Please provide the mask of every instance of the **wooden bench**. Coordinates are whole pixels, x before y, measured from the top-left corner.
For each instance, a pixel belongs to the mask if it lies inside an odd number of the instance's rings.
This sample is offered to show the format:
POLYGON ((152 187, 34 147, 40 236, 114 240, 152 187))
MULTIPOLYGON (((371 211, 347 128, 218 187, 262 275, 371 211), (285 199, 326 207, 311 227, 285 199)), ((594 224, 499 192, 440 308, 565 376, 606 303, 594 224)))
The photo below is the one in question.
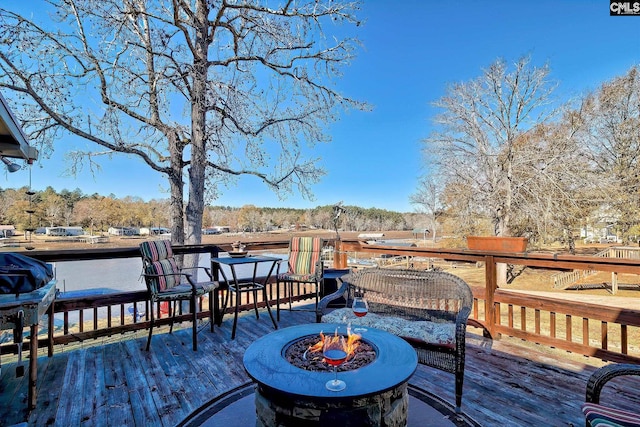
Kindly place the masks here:
POLYGON ((343 284, 335 293, 325 296, 318 305, 317 322, 346 323, 351 322, 352 326, 376 327, 401 337, 411 344, 416 351, 420 363, 454 374, 455 378, 456 411, 460 411, 464 370, 466 324, 472 308, 473 296, 468 284, 455 275, 440 271, 424 271, 401 269, 370 268, 354 271, 342 277, 343 284), (350 308, 353 297, 363 293, 369 305, 369 314, 363 317, 356 317, 350 308), (334 309, 328 307, 329 303, 343 296, 346 301, 346 307, 334 309))

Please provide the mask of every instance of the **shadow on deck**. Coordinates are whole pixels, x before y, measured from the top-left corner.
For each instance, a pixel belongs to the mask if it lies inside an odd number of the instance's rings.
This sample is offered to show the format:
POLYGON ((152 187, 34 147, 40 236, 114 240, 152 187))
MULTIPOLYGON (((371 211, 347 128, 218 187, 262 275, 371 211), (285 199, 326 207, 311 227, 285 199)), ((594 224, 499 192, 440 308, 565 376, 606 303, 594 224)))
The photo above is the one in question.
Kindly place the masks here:
MULTIPOLYGON (((56 347, 54 357, 40 356, 38 362, 38 397, 36 409, 28 413, 26 409, 27 391, 27 377, 15 378, 15 364, 4 364, 0 378, 0 425, 11 425, 26 422, 33 426, 57 425, 62 426, 175 426, 207 402, 248 382, 242 363, 243 351, 257 338, 274 330, 268 315, 261 315, 259 320, 249 313, 240 318, 235 341, 230 339, 232 317, 227 315, 224 323, 212 333, 206 327, 200 332, 198 352, 191 351, 191 337, 189 328, 169 334, 154 334, 150 353, 144 350, 146 334, 123 335, 118 342, 94 344, 87 342, 84 347, 71 350, 56 347)), ((584 421, 580 408, 584 400, 586 383, 589 376, 602 362, 596 359, 568 355, 565 351, 546 350, 543 354, 539 348, 519 345, 519 341, 508 339, 497 341, 484 340, 476 329, 469 327, 462 411, 482 426, 582 426, 584 421)), ((410 381, 410 385, 422 389, 450 405, 454 400, 454 375, 420 365, 410 381)), ((621 400, 630 405, 640 405, 640 382, 613 382, 611 391, 602 394, 603 401, 621 400)), ((280 328, 314 321, 313 313, 283 311, 280 328)))

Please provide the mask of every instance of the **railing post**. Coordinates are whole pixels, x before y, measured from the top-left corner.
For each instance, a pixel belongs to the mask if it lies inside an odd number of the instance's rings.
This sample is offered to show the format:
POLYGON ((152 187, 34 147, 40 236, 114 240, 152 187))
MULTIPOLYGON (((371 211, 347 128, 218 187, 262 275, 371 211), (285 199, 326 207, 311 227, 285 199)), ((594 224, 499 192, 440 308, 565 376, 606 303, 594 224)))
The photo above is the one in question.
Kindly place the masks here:
MULTIPOLYGON (((219 286, 214 292, 214 302, 213 306, 214 312, 214 323, 219 326, 221 325, 223 312, 221 314, 220 299, 222 292, 219 286)), ((219 282, 219 264, 215 263, 214 259, 219 257, 219 248, 217 247, 210 252, 210 270, 212 274, 212 279, 217 282, 219 282)), ((213 332, 213 325, 211 325, 211 329, 213 332)))
POLYGON ((343 251, 342 244, 341 240, 336 240, 334 250, 334 268, 339 269, 346 269, 348 264, 347 259, 347 255, 345 251, 343 251))
POLYGON ((497 338, 495 335, 495 326, 496 322, 495 313, 495 291, 497 288, 497 266, 493 256, 485 256, 485 274, 486 290, 485 313, 485 321, 490 333, 493 338, 497 338))
POLYGON ((213 261, 216 257, 217 259, 219 255, 219 248, 216 248, 210 252, 210 272, 211 270, 213 276, 213 280, 218 281, 219 279, 219 265, 213 261))

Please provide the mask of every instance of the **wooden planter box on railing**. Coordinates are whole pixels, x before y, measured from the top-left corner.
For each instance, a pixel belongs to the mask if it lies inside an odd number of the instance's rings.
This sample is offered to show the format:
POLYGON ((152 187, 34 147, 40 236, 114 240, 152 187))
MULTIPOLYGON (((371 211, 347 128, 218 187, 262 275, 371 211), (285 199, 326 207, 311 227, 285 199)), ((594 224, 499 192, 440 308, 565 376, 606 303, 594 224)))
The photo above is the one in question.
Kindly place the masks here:
POLYGON ((528 239, 523 237, 513 237, 491 236, 467 236, 467 245, 470 250, 500 252, 525 252, 528 244, 528 239))

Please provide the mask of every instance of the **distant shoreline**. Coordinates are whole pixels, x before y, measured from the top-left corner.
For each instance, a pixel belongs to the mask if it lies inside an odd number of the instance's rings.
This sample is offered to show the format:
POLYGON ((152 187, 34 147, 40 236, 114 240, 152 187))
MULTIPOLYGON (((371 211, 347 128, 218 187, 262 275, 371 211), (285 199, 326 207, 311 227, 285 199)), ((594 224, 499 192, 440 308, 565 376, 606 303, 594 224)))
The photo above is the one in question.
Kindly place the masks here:
MULTIPOLYGON (((142 241, 156 239, 161 236, 110 236, 105 233, 93 237, 108 237, 108 241, 104 241, 97 243, 90 243, 79 239, 87 236, 62 237, 46 236, 34 236, 25 240, 23 235, 16 235, 4 240, 5 246, 0 245, 0 251, 10 251, 51 250, 97 248, 137 247, 142 241)), ((251 242, 263 242, 286 241, 295 236, 316 236, 333 240, 336 236, 334 230, 305 230, 303 231, 288 231, 245 233, 225 233, 214 235, 202 235, 202 244, 229 244, 238 240, 244 243, 251 242)), ((411 231, 382 231, 385 239, 412 239, 413 235, 411 231)), ((362 232, 340 232, 340 238, 357 239, 362 232)))

